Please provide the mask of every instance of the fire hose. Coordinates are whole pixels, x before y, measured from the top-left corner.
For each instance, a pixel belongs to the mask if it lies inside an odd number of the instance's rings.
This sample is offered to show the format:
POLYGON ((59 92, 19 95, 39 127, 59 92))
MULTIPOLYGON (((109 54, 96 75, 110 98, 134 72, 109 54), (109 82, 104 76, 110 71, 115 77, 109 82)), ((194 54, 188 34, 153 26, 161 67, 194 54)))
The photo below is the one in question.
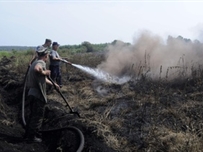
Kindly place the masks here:
POLYGON ((70 113, 75 114, 79 117, 80 117, 80 114, 78 112, 74 112, 72 108, 71 108, 63 94, 61 92, 56 86, 54 82, 50 77, 49 75, 48 78, 52 83, 55 89, 61 96, 65 102, 67 107, 69 108, 70 112, 70 113))
POLYGON ((62 62, 72 65, 72 63, 64 59, 61 59, 62 62))
MULTIPOLYGON (((59 131, 59 130, 61 131, 68 130, 72 132, 77 138, 76 143, 77 141, 77 149, 74 150, 77 152, 82 152, 82 151, 84 147, 85 141, 84 136, 80 129, 77 128, 73 126, 69 126, 67 127, 59 128, 46 130, 42 130, 40 131, 41 133, 46 135, 46 132, 49 136, 50 134, 50 132, 59 131)), ((68 145, 69 148, 71 145, 68 145)))
MULTIPOLYGON (((77 152, 81 152, 83 150, 84 146, 84 136, 82 132, 77 128, 72 126, 68 126, 68 127, 59 128, 46 130, 41 130, 40 132, 44 133, 47 132, 54 131, 63 130, 67 129, 70 130, 76 134, 80 140, 79 140, 77 152)), ((22 117, 23 125, 26 126, 25 115, 25 95, 27 79, 28 71, 29 73, 30 66, 28 66, 24 79, 23 83, 23 87, 22 104, 22 117)), ((54 86, 54 87, 58 93, 59 93, 66 103, 66 106, 68 106, 70 110, 70 113, 76 114, 79 118, 80 116, 78 112, 74 112, 66 100, 66 99, 63 95, 59 89, 58 90, 54 82, 50 77, 49 75, 48 78, 52 83, 54 86)), ((65 60, 62 60, 62 62, 66 63, 71 64, 71 63, 65 60)), ((77 141, 78 143, 78 140, 77 141)))
POLYGON ((29 65, 26 72, 24 79, 23 85, 23 89, 22 102, 22 117, 23 125, 26 126, 25 115, 24 116, 25 112, 24 113, 25 105, 25 94, 26 88, 27 78, 28 72, 30 68, 30 65, 29 65))
MULTIPOLYGON (((25 115, 25 95, 26 89, 27 77, 30 67, 30 65, 29 65, 26 72, 23 83, 23 87, 22 102, 22 121, 24 126, 26 126, 25 115)), ((78 117, 80 117, 79 113, 75 112, 73 112, 73 111, 66 100, 62 93, 57 89, 53 82, 53 79, 52 82, 56 90, 57 90, 64 100, 69 108, 71 113, 74 113, 78 115, 78 117)), ((61 59, 62 62, 66 63, 71 65, 72 63, 64 59, 61 59)))

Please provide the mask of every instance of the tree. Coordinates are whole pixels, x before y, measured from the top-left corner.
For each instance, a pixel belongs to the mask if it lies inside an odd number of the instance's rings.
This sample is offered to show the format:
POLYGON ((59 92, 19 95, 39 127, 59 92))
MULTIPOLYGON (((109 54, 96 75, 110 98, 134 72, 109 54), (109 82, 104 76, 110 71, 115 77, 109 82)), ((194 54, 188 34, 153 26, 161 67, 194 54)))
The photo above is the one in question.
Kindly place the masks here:
POLYGON ((84 41, 82 44, 82 46, 86 47, 88 53, 89 52, 93 52, 94 50, 92 44, 90 42, 84 41))

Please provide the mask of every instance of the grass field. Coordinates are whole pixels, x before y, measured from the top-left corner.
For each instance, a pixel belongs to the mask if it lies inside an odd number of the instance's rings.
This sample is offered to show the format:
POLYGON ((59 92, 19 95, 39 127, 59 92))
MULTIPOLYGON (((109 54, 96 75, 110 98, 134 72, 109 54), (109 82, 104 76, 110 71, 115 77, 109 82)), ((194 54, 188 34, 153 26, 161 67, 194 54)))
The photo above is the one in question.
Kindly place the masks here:
MULTIPOLYGON (((166 152, 193 152, 202 151, 203 147, 203 104, 202 100, 203 94, 203 87, 202 70, 201 66, 192 67, 188 66, 187 70, 193 71, 188 74, 185 67, 181 66, 170 66, 166 68, 167 70, 163 72, 162 65, 159 65, 158 78, 154 79, 151 73, 149 60, 143 56, 142 62, 145 66, 138 64, 130 65, 129 71, 125 72, 131 75, 132 79, 128 82, 122 85, 112 84, 106 82, 102 82, 72 66, 64 64, 61 65, 63 82, 64 86, 61 90, 68 99, 69 104, 80 112, 83 118, 77 119, 81 126, 86 137, 91 138, 90 134, 94 135, 95 140, 100 142, 91 143, 87 141, 84 151, 106 151, 107 147, 112 151, 127 152, 134 152, 138 151, 149 152, 161 151, 166 152), (96 147, 100 147, 98 150, 96 147)), ((1 87, 5 92, 11 93, 15 91, 11 87, 22 81, 28 64, 33 52, 25 51, 23 52, 1 52, 1 66, 8 70, 6 79, 2 69, 0 81, 1 87)), ((105 54, 101 53, 72 53, 64 51, 60 52, 61 56, 66 57, 73 63, 87 66, 95 68, 105 60, 105 54)), ((14 114, 7 115, 7 109, 16 105, 8 105, 3 103, 8 100, 12 103, 15 101, 20 104, 21 101, 18 95, 13 94, 14 97, 10 99, 2 93, 1 96, 2 100, 1 109, 1 125, 11 126, 20 122, 14 114)), ((53 94, 48 95, 48 99, 63 103, 63 101, 55 91, 53 94)), ((17 90, 23 87, 18 87, 17 90)))

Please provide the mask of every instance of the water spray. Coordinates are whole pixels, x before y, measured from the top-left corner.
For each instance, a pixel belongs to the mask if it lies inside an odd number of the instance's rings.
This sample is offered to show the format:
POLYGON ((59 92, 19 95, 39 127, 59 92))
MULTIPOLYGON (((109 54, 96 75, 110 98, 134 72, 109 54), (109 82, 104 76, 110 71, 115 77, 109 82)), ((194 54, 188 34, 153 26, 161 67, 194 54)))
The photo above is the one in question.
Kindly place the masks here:
POLYGON ((85 66, 80 65, 71 63, 71 62, 64 60, 61 61, 68 64, 69 64, 89 74, 95 77, 100 80, 111 83, 118 84, 122 84, 127 82, 132 78, 128 76, 120 77, 115 76, 108 73, 99 69, 92 68, 85 66))

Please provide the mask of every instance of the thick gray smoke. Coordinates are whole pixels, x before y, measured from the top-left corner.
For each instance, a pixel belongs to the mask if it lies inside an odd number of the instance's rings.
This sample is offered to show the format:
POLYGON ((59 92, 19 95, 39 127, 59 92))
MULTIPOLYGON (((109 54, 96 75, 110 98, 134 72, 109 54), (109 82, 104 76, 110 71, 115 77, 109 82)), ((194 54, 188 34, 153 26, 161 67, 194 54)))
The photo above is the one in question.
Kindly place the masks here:
POLYGON ((134 44, 127 44, 120 41, 116 41, 115 44, 108 45, 108 50, 105 61, 101 63, 98 67, 99 68, 107 72, 117 76, 129 75, 137 78, 143 75, 148 76, 155 79, 160 78, 173 78, 179 76, 187 77, 191 76, 194 72, 198 68, 203 64, 203 52, 202 47, 203 49, 203 44, 196 40, 192 42, 190 39, 186 39, 180 36, 176 38, 169 36, 166 42, 160 37, 156 35, 154 35, 149 32, 143 32, 139 37, 134 39, 134 44))

